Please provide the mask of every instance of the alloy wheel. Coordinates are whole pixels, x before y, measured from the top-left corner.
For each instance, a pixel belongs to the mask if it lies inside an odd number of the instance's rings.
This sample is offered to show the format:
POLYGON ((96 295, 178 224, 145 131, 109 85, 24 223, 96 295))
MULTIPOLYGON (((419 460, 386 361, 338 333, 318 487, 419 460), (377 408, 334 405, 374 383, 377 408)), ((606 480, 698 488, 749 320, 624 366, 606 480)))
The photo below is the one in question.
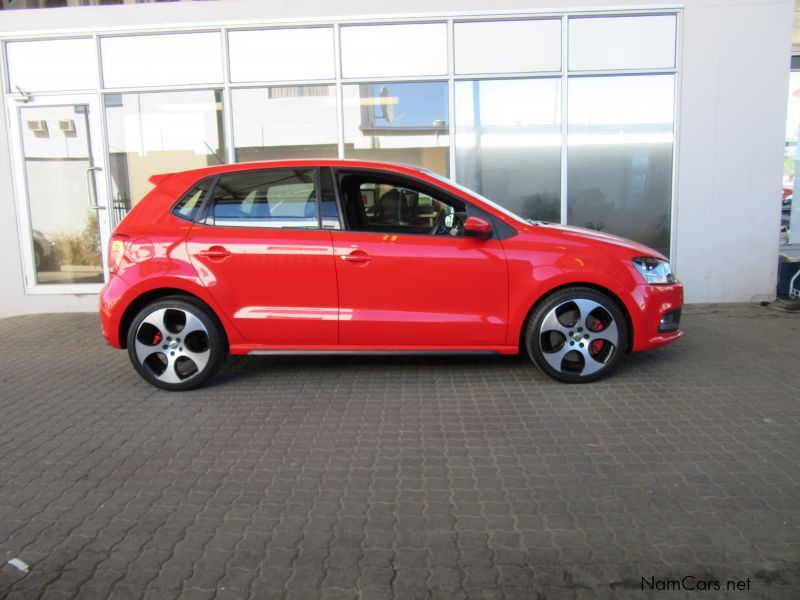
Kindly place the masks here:
POLYGON ((211 343, 208 329, 198 317, 188 310, 181 308, 160 308, 147 315, 140 323, 136 331, 134 353, 138 363, 157 380, 166 384, 180 384, 196 377, 206 368, 211 357, 211 343))
POLYGON ((618 326, 610 311, 600 303, 589 299, 578 298, 566 300, 549 310, 543 319, 539 331, 539 340, 542 356, 550 367, 561 374, 573 377, 588 377, 596 374, 605 368, 610 363, 620 347, 620 335, 618 326))

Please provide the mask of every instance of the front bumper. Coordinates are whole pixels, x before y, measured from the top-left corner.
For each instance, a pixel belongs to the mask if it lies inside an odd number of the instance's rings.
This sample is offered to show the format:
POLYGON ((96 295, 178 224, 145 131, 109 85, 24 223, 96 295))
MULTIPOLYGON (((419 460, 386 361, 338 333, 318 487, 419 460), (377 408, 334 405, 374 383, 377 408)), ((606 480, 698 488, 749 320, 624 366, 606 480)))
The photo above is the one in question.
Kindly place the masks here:
POLYGON ((634 297, 638 309, 636 316, 632 315, 632 323, 634 331, 634 338, 631 350, 636 351, 655 349, 681 337, 683 333, 679 328, 680 314, 683 304, 683 286, 679 282, 671 285, 649 285, 645 284, 636 286, 634 297))
POLYGON ((672 333, 679 330, 682 309, 678 308, 678 309, 667 312, 661 317, 658 329, 659 333, 672 333))

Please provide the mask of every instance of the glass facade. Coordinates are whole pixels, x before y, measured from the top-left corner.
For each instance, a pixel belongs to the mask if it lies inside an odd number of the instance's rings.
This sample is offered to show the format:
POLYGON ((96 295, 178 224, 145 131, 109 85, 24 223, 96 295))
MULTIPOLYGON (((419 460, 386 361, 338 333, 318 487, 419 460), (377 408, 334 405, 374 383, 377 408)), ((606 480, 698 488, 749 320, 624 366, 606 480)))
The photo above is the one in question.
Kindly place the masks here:
POLYGON ((337 113, 335 87, 328 85, 288 86, 238 89, 232 90, 232 103, 235 162, 280 159, 321 157, 328 158, 338 156, 337 113))
POLYGON ((569 28, 568 42, 569 70, 574 71, 611 70, 645 70, 659 68, 671 68, 675 67, 677 20, 676 15, 646 15, 640 16, 600 17, 595 16, 571 18, 568 22, 569 28))
POLYGON ((345 157, 406 163, 419 165, 444 175, 449 175, 449 161, 448 91, 446 82, 400 83, 353 83, 343 86, 345 157))
POLYGON ((447 48, 447 27, 444 22, 437 23, 348 25, 342 27, 340 32, 342 61, 341 70, 343 78, 407 77, 424 76, 445 76, 448 71, 447 48))
POLYGON ((793 200, 793 194, 796 180, 797 168, 800 157, 797 150, 800 137, 800 71, 792 71, 790 75, 785 140, 783 177, 781 201, 781 243, 800 244, 800 205, 793 200))
POLYGON ((458 81, 455 86, 456 148, 457 172, 461 184, 491 199, 523 217, 551 221, 560 221, 561 155, 561 114, 560 79, 543 79, 491 80, 458 81))
POLYGON ((231 82, 238 83, 271 81, 301 81, 331 79, 335 78, 334 57, 334 33, 332 27, 309 27, 305 28, 281 28, 229 31, 228 37, 230 76, 231 82), (265 56, 269 57, 279 55, 281 60, 264 60, 265 56))
MULTIPOLYGON (((356 158, 415 164, 452 179, 527 218, 568 223, 629 237, 669 254, 670 242, 678 24, 676 11, 659 14, 547 16, 543 18, 447 18, 421 23, 320 23, 307 27, 214 27, 182 32, 158 32, 7 41, 5 46, 8 79, 3 83, 18 118, 31 93, 40 104, 50 95, 99 93, 103 99, 104 127, 93 127, 92 137, 106 135, 105 169, 97 176, 112 216, 106 226, 100 218, 100 247, 114 226, 151 188, 150 175, 224 163, 296 158, 356 158)), ((51 195, 26 194, 19 207, 31 236, 27 247, 35 247, 43 213, 56 212, 51 195)), ((16 156, 32 172, 33 156, 16 156)), ((24 153, 33 142, 25 137, 24 153)), ((36 275, 37 285, 49 277, 36 275)))
POLYGON ((673 155, 674 75, 669 75, 638 76, 580 77, 569 80, 567 191, 568 223, 623 236, 645 244, 665 254, 669 255, 673 155))
POLYGON ((111 200, 118 220, 152 188, 149 179, 150 175, 200 168, 226 162, 226 155, 221 90, 194 90, 190 91, 111 94, 104 95, 104 101, 108 139, 111 200))
POLYGON ((98 215, 87 206, 86 178, 93 166, 87 105, 69 105, 48 107, 25 107, 19 110, 22 123, 25 179, 30 215, 30 232, 33 250, 35 280, 37 284, 56 285, 91 283, 103 283, 102 255, 98 215))
POLYGON ((120 36, 100 37, 103 83, 106 88, 167 86, 223 83, 223 58, 219 50, 221 46, 221 34, 217 32, 120 36))
POLYGON ((561 19, 516 19, 512 20, 477 21, 459 22, 454 24, 455 47, 454 66, 456 75, 497 73, 556 72, 561 70, 562 50, 561 46, 562 24, 561 19))

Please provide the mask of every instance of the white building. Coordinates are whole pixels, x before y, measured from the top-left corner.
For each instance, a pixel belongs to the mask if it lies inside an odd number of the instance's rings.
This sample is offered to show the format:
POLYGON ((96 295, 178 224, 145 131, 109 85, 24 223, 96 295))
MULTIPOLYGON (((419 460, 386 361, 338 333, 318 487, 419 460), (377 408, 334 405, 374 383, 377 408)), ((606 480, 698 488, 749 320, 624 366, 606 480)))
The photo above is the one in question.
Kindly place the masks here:
POLYGON ((0 11, 6 129, 0 132, 0 277, 3 282, 0 316, 50 311, 93 310, 105 275, 102 258, 112 226, 149 190, 149 175, 226 162, 292 157, 362 157, 419 164, 448 176, 527 216, 597 228, 641 241, 670 255, 690 303, 771 300, 775 293, 781 211, 778 201, 783 159, 794 3, 789 0, 689 0, 673 3, 517 0, 413 0, 390 4, 305 0, 277 3, 242 0, 0 11))

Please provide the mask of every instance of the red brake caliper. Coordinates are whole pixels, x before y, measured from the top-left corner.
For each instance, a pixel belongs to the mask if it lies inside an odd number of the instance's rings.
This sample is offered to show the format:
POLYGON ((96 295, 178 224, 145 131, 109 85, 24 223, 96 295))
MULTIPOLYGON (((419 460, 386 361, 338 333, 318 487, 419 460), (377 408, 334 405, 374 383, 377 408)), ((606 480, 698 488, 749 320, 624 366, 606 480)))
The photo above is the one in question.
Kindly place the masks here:
MULTIPOLYGON (((599 353, 602 349, 604 345, 604 340, 599 339, 591 342, 590 347, 590 352, 594 355, 599 353)), ((594 319, 594 321, 591 328, 595 331, 600 331, 604 328, 602 322, 598 319, 594 319)))
POLYGON ((157 332, 154 337, 152 345, 156 345, 161 341, 162 337, 161 332, 157 332))

